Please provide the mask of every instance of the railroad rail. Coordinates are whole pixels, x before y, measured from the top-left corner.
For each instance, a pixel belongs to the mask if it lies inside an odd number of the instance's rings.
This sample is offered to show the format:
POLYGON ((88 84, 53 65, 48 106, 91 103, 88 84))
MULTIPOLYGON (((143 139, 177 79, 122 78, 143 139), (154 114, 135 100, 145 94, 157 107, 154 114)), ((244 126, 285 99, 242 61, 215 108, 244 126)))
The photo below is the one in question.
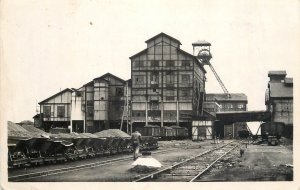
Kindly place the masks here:
POLYGON ((163 169, 147 175, 136 180, 133 182, 156 182, 163 181, 167 182, 174 181, 181 181, 192 182, 196 181, 218 161, 223 157, 240 145, 237 141, 231 141, 231 142, 204 152, 200 154, 185 160, 163 169))
MULTIPOLYGON (((47 170, 39 172, 35 172, 24 174, 12 176, 8 177, 8 181, 16 182, 19 181, 24 181, 29 179, 41 177, 46 176, 55 175, 68 172, 74 171, 91 168, 110 164, 123 161, 129 160, 133 159, 133 156, 125 156, 127 157, 118 158, 102 161, 95 162, 76 166, 62 168, 50 170, 47 170)), ((171 149, 167 150, 161 150, 155 151, 151 154, 160 154, 165 153, 172 152, 176 149, 171 149)))

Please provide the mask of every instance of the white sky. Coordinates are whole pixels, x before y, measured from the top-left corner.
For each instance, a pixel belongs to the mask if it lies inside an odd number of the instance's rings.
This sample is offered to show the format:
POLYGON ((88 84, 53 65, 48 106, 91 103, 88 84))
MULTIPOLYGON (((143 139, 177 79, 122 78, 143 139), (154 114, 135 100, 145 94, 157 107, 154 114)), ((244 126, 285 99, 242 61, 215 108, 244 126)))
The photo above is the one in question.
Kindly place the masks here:
MULTIPOLYGON (((124 79, 130 79, 130 62, 129 57, 146 48, 146 40, 161 32, 168 34, 181 41, 183 50, 192 53, 192 43, 198 40, 205 40, 211 42, 213 58, 211 62, 229 91, 244 93, 248 96, 248 110, 265 110, 264 97, 268 79, 267 74, 269 70, 286 70, 289 77, 296 77, 297 71, 296 66, 299 62, 299 34, 299 1, 257 1, 253 0, 245 1, 210 1, 206 0, 172 1, 113 1, 109 0, 99 1, 56 0, 30 1, 8 0, 1 3, 1 28, 2 42, 1 78, 1 101, 5 107, 4 117, 15 122, 32 118, 35 114, 35 104, 67 87, 77 88, 95 78, 109 72, 124 79)), ((221 88, 210 70, 206 67, 208 81, 206 85, 206 91, 210 93, 222 93, 221 88)))

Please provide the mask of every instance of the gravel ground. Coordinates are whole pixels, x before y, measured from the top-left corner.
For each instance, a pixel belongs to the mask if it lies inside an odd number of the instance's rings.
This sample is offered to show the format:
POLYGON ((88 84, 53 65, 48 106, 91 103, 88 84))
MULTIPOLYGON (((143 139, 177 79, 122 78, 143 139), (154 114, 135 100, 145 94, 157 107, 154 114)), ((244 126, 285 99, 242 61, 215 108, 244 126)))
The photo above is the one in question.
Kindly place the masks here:
MULTIPOLYGON (((98 167, 69 172, 64 173, 56 175, 48 176, 41 177, 28 180, 28 181, 45 182, 101 182, 127 181, 131 181, 148 173, 138 173, 132 170, 133 166, 131 165, 133 161, 123 161, 121 162, 114 163, 98 167)), ((211 141, 195 142, 188 140, 183 141, 160 141, 159 144, 161 150, 168 149, 175 149, 174 151, 167 153, 162 153, 151 155, 156 159, 162 163, 163 167, 167 167, 174 164, 176 162, 178 162, 205 151, 215 146, 211 141)), ((58 167, 65 167, 62 165, 58 167)))
POLYGON ((241 148, 245 150, 244 156, 240 157, 240 150, 239 148, 224 158, 213 167, 207 174, 202 177, 199 181, 293 181, 293 153, 289 146, 287 147, 282 145, 278 146, 248 145, 246 149, 245 145, 241 148))
MULTIPOLYGON (((240 148, 237 149, 223 158, 215 164, 213 168, 204 175, 199 181, 289 181, 293 180, 293 154, 291 144, 285 143, 284 145, 274 146, 248 145, 246 149, 245 145, 242 147, 245 151, 244 155, 240 158, 240 148)), ((133 166, 131 165, 133 161, 123 161, 98 167, 63 173, 61 174, 30 179, 27 181, 38 182, 102 182, 131 181, 149 173, 149 171, 136 171, 132 170, 133 166)), ((160 141, 159 144, 160 150, 175 149, 171 152, 167 153, 152 154, 153 157, 162 163, 163 167, 167 167, 190 157, 201 153, 215 146, 217 146, 210 141, 195 142, 188 140, 182 140, 178 141, 160 141)), ((34 168, 15 170, 9 171, 9 176, 23 173, 27 173, 35 171, 41 171, 47 169, 53 169, 63 167, 78 165, 85 163, 110 159, 120 157, 127 156, 129 155, 116 155, 108 158, 98 158, 85 160, 74 162, 69 162, 64 164, 47 166, 42 166, 34 168)), ((229 141, 222 141, 220 145, 224 143, 229 141)))

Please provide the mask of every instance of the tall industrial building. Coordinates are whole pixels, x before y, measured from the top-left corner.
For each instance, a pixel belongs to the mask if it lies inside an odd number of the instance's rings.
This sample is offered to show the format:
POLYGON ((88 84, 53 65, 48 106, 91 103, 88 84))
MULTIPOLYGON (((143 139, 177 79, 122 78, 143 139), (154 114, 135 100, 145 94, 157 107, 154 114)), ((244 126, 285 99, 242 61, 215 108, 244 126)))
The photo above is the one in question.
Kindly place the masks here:
POLYGON ((151 124, 162 126, 167 126, 175 124, 185 127, 190 127, 193 118, 202 115, 205 87, 205 70, 202 64, 192 55, 180 49, 180 41, 164 33, 160 33, 146 41, 147 48, 130 57, 131 61, 131 77, 132 81, 131 96, 131 103, 132 115, 131 120, 133 127, 140 127, 151 124))
POLYGON ((271 114, 271 118, 270 121, 272 122, 276 122, 283 123, 285 126, 285 130, 283 131, 283 135, 287 137, 292 138, 293 136, 293 78, 289 78, 285 76, 287 75, 286 71, 269 71, 268 76, 270 78, 266 92, 265 100, 265 104, 267 109, 271 114))

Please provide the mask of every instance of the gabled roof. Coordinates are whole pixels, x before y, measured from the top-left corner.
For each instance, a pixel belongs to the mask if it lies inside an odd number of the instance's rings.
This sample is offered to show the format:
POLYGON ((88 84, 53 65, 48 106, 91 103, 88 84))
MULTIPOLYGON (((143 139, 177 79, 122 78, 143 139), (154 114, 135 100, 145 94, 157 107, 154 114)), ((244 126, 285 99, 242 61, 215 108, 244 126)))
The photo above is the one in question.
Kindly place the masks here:
POLYGON ((270 82, 269 85, 270 93, 270 97, 273 98, 293 98, 293 87, 289 86, 287 86, 283 83, 276 83, 270 82))
POLYGON ((93 79, 93 80, 102 79, 107 81, 106 77, 111 77, 116 79, 122 82, 122 83, 126 83, 124 82, 126 81, 110 73, 107 73, 99 77, 93 79))
POLYGON ((153 41, 152 40, 161 36, 165 36, 177 42, 181 45, 182 45, 180 41, 162 32, 159 34, 158 34, 155 36, 151 38, 144 42, 148 43, 149 41, 153 41))
POLYGON ((283 75, 286 76, 287 75, 286 71, 269 71, 268 73, 268 77, 276 75, 283 76, 283 75))
POLYGON ((231 95, 230 99, 226 94, 222 93, 209 93, 207 94, 206 95, 206 100, 211 101, 220 101, 218 102, 223 101, 246 101, 247 103, 247 96, 243 93, 230 93, 230 97, 231 95))
POLYGON ((75 91, 69 88, 68 88, 64 89, 64 90, 57 93, 42 101, 37 104, 41 104, 55 97, 68 91, 72 92, 75 91))
POLYGON ((128 58, 130 58, 131 59, 140 55, 147 52, 147 48, 134 55, 128 58))

